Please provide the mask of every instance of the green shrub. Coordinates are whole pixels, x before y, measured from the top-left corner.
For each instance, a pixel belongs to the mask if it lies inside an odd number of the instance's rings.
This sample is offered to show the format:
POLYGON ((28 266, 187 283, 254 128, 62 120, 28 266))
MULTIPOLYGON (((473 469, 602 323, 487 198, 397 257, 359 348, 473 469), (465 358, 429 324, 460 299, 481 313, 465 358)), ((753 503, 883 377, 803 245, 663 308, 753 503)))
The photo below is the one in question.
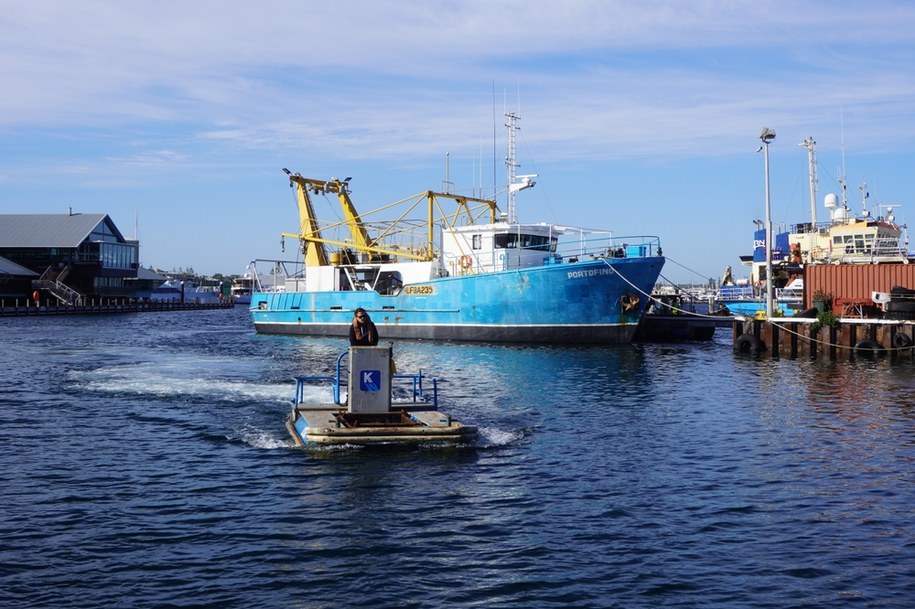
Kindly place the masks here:
POLYGON ((815 334, 819 332, 822 327, 833 327, 838 326, 839 320, 830 309, 818 314, 815 322, 811 324, 811 333, 815 334))

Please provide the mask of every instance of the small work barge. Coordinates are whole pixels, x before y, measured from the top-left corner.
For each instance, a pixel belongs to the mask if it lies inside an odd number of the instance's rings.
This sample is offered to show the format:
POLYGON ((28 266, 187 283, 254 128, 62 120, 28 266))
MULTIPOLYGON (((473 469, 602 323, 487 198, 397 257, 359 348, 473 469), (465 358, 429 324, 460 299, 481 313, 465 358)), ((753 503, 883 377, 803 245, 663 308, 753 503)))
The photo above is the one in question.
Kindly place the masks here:
POLYGON ((297 445, 322 444, 375 445, 381 444, 470 443, 476 439, 478 428, 463 424, 438 411, 437 379, 426 379, 432 386, 431 393, 424 390, 424 376, 421 372, 413 374, 397 374, 392 363, 392 348, 388 347, 352 347, 337 358, 335 374, 331 376, 295 376, 295 392, 291 413, 286 422, 287 429, 297 445), (305 387, 330 383, 333 393, 333 403, 305 403, 305 387), (340 395, 343 384, 342 362, 348 355, 349 369, 346 400, 340 395), (395 401, 395 381, 399 400, 395 401))

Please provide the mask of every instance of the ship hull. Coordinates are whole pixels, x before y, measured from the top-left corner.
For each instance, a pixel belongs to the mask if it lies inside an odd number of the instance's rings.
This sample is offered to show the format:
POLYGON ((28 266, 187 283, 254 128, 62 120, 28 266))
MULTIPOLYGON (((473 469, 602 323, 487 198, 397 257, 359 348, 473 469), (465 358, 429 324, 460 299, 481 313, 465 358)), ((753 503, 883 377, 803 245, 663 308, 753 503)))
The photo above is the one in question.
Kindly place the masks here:
POLYGON ((630 342, 648 303, 648 298, 664 264, 663 256, 638 258, 600 259, 584 262, 553 264, 516 270, 441 278, 406 286, 396 295, 382 295, 372 291, 347 291, 268 293, 254 293, 251 303, 252 320, 258 333, 310 336, 347 336, 354 308, 367 308, 383 339, 414 339, 491 342, 610 344, 630 342))

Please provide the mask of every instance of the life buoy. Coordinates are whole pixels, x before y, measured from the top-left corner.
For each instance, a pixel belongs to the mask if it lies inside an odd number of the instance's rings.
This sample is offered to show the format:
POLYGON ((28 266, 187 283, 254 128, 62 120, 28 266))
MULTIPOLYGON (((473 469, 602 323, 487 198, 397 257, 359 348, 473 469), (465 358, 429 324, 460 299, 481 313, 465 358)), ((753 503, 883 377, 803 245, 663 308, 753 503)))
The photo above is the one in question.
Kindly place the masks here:
POLYGON ((465 255, 460 257, 459 262, 461 268, 466 270, 472 266, 472 259, 469 255, 465 255))
POLYGON ((865 357, 870 358, 883 356, 885 351, 878 343, 870 339, 865 339, 856 343, 853 349, 853 352, 856 357, 865 357))
POLYGON ((734 344, 734 352, 740 354, 757 354, 762 353, 765 349, 765 345, 759 338, 752 334, 746 333, 738 337, 734 344))
POLYGON ((896 348, 903 349, 912 346, 912 339, 909 335, 901 331, 899 331, 894 334, 893 339, 893 346, 896 348))

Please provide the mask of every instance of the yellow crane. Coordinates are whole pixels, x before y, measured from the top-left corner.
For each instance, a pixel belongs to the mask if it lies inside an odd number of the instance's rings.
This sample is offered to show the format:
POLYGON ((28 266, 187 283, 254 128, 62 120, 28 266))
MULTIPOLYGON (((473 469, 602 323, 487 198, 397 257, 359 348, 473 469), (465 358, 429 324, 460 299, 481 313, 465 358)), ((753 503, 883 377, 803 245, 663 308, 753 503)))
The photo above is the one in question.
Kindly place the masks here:
MULTIPOLYGON (((481 203, 490 223, 495 222, 496 205, 495 201, 446 193, 428 191, 417 196, 401 217, 396 220, 375 239, 371 238, 349 195, 349 182, 351 178, 324 180, 307 178, 284 168, 284 172, 289 176, 290 186, 295 188, 300 221, 300 235, 285 233, 281 236, 296 238, 302 242, 306 266, 326 266, 329 259, 326 246, 337 246, 342 252, 351 251, 367 254, 372 261, 382 261, 397 257, 418 260, 431 260, 435 257, 434 230, 436 210, 440 213, 439 217, 448 225, 456 224, 460 216, 466 216, 465 221, 471 224, 476 223, 478 211, 470 206, 481 203), (381 246, 390 236, 390 231, 423 199, 427 204, 427 226, 426 245, 420 250, 381 246), (343 221, 324 227, 330 229, 344 224, 351 234, 347 243, 323 238, 309 193, 319 195, 336 194, 343 212, 343 221), (447 214, 439 205, 439 198, 451 199, 457 204, 453 214, 447 214)), ((387 209, 410 201, 405 199, 381 208, 387 209)))
POLYGON ((356 251, 368 251, 373 244, 349 196, 348 183, 350 179, 341 180, 334 178, 328 181, 306 178, 297 173, 292 173, 284 167, 284 171, 289 176, 290 186, 295 188, 296 198, 300 219, 300 234, 295 236, 284 232, 283 237, 294 237, 300 239, 303 243, 306 266, 323 266, 328 264, 328 257, 316 215, 309 194, 323 194, 332 193, 337 195, 343 210, 344 222, 351 232, 352 244, 356 251))

